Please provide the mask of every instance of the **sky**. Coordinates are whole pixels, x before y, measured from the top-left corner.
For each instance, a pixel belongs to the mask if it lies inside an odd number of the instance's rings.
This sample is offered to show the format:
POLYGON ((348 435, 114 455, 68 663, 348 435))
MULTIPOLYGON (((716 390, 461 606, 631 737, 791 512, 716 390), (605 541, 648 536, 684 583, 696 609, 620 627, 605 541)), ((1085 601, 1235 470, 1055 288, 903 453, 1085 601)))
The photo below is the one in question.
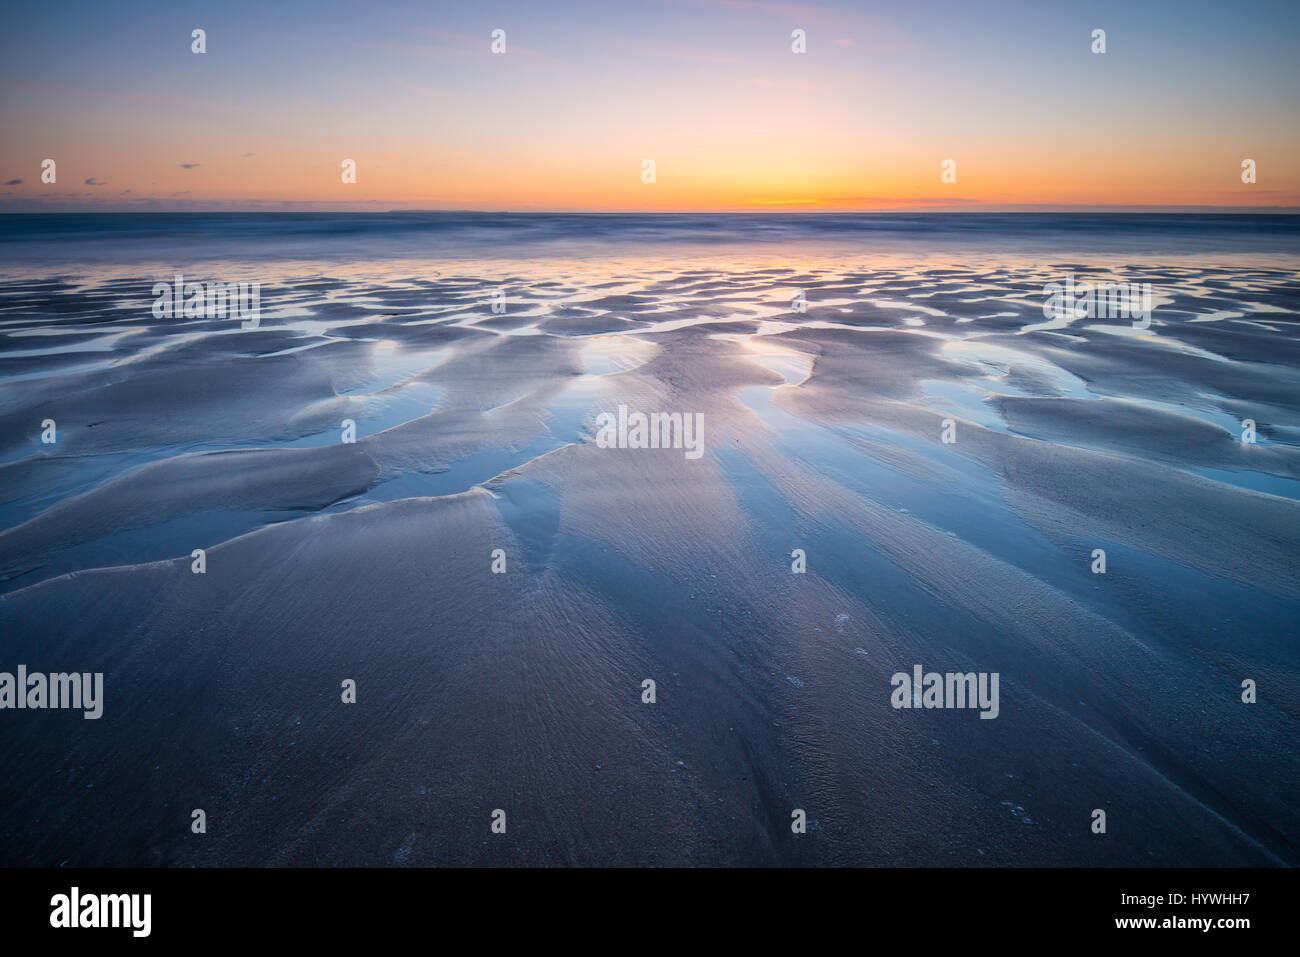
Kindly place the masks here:
POLYGON ((525 2, 140 2, 8 4, 0 42, 0 212, 99 210, 445 209, 611 211, 1300 207, 1300 2, 1284 2, 974 2, 967 0, 789 3, 754 0, 529 0, 525 2), (42 160, 55 159, 56 182, 42 183, 42 160), (192 53, 194 29, 205 30, 206 53, 192 53), (504 30, 506 53, 492 52, 493 30, 504 30), (806 53, 792 51, 794 30, 805 31, 806 53), (1255 183, 1241 182, 1246 159, 1255 160, 1255 183), (1105 30, 1106 53, 1092 52, 1096 29, 1105 30), (356 182, 343 182, 342 163, 356 163, 356 182), (654 182, 645 182, 645 160, 654 162, 654 182), (956 181, 942 181, 948 159, 956 181))

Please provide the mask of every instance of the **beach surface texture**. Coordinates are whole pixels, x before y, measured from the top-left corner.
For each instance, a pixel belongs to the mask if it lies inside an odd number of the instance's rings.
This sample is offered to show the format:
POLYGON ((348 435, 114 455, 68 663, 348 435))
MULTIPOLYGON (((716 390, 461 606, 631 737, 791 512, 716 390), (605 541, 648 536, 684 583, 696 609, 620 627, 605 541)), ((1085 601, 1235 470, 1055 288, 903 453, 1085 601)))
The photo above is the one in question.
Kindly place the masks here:
POLYGON ((0 713, 0 865, 1300 865, 1300 229, 1293 218, 1047 217, 647 217, 409 216, 387 217, 200 217, 12 217, 0 239, 0 671, 103 673, 102 717, 66 710, 0 713), (256 323, 214 315, 156 317, 154 285, 184 281, 258 284, 256 323), (1150 320, 1044 313, 1045 287, 1068 280, 1150 287, 1150 320), (924 672, 998 675, 997 708, 897 707, 892 678, 924 672), (656 447, 638 447, 635 415, 659 415, 656 447))

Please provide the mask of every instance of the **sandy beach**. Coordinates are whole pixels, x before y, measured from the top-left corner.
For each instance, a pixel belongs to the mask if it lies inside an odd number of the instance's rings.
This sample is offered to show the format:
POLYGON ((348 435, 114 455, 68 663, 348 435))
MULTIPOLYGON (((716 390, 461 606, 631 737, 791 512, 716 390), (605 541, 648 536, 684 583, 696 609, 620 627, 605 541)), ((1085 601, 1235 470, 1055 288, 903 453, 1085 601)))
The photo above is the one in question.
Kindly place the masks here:
POLYGON ((0 668, 104 673, 104 717, 52 711, 4 717, 0 863, 8 865, 1294 865, 1300 863, 1300 644, 1300 257, 1097 251, 1056 242, 1011 250, 901 248, 885 254, 746 243, 668 255, 661 247, 573 255, 552 246, 491 258, 361 254, 354 262, 218 256, 182 265, 192 277, 261 282, 261 324, 151 316, 151 285, 179 265, 147 251, 135 264, 10 268, 0 279, 0 668), (1151 284, 1155 305, 1148 330, 1111 318, 1045 319, 1042 288, 1066 276, 1151 284), (891 675, 927 670, 1000 674, 1000 713, 892 707, 891 675), (703 449, 600 447, 596 417, 619 409, 703 416, 703 449), (492 810, 506 810, 508 833, 490 832, 492 810), (1107 834, 1089 830, 1096 808, 1107 810, 1107 834), (194 808, 206 811, 207 833, 190 832, 194 808), (791 833, 793 810, 806 811, 807 834, 791 833), (343 680, 356 681, 357 703, 341 703, 343 680), (1242 703, 1243 680, 1257 683, 1258 702, 1242 703))

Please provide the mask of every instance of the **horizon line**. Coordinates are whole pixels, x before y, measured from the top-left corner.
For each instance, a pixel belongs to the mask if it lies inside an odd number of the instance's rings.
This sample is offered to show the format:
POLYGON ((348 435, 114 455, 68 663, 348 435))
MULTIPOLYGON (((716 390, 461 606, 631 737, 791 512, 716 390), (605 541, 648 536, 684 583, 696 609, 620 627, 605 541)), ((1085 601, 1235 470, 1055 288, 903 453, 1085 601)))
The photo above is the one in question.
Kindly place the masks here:
POLYGON ((615 216, 624 215, 662 216, 705 215, 817 216, 838 215, 888 215, 892 214, 935 215, 965 214, 976 215, 1053 213, 1114 214, 1176 214, 1183 213, 1300 215, 1300 206, 1134 205, 1011 204, 973 209, 969 207, 900 207, 817 209, 797 208, 643 209, 517 209, 413 207, 359 208, 355 206, 321 208, 315 205, 303 204, 297 207, 184 208, 142 209, 138 206, 128 207, 0 209, 0 216, 164 214, 289 214, 316 213, 372 215, 408 214, 561 215, 615 216))

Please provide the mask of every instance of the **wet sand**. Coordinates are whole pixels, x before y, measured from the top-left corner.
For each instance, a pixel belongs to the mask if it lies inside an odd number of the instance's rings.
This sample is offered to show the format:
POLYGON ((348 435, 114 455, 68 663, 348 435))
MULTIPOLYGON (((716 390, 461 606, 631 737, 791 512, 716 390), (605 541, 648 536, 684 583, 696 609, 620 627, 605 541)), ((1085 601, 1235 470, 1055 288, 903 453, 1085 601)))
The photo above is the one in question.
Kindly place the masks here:
POLYGON ((75 712, 1 712, 0 863, 11 865, 1270 865, 1299 863, 1300 597, 1300 276, 1295 265, 1025 258, 1004 262, 800 260, 721 253, 702 259, 330 265, 264 267, 260 329, 214 320, 153 320, 147 295, 155 273, 124 268, 0 282, 0 670, 105 672, 104 718, 88 722, 75 712), (1043 283, 1110 272, 1157 288, 1152 328, 1139 333, 1118 319, 1044 320, 1043 283), (1000 713, 892 708, 890 676, 924 669, 1000 673, 1000 713), (704 414, 704 450, 600 448, 595 416, 618 408, 704 414), (206 810, 208 833, 190 833, 191 809, 206 810), (1107 810, 1107 834, 1090 833, 1093 808, 1107 810), (58 443, 40 444, 44 419, 57 420, 58 443), (342 680, 357 681, 357 704, 340 703, 342 680), (1259 703, 1241 703, 1245 678, 1258 682, 1259 703), (507 811, 507 834, 490 833, 495 808, 507 811), (206 574, 190 573, 194 548, 206 549, 206 574), (807 834, 790 832, 795 808, 807 811, 807 834), (806 551, 807 574, 791 573, 792 550, 806 551), (1093 549, 1107 551, 1106 574, 1091 573, 1093 549), (356 422, 356 443, 341 443, 341 420, 356 422), (657 682, 657 703, 641 703, 645 678, 657 682), (1256 422, 1257 443, 1240 441, 1244 418, 1256 422), (492 573, 492 550, 505 550, 507 572, 492 573))

